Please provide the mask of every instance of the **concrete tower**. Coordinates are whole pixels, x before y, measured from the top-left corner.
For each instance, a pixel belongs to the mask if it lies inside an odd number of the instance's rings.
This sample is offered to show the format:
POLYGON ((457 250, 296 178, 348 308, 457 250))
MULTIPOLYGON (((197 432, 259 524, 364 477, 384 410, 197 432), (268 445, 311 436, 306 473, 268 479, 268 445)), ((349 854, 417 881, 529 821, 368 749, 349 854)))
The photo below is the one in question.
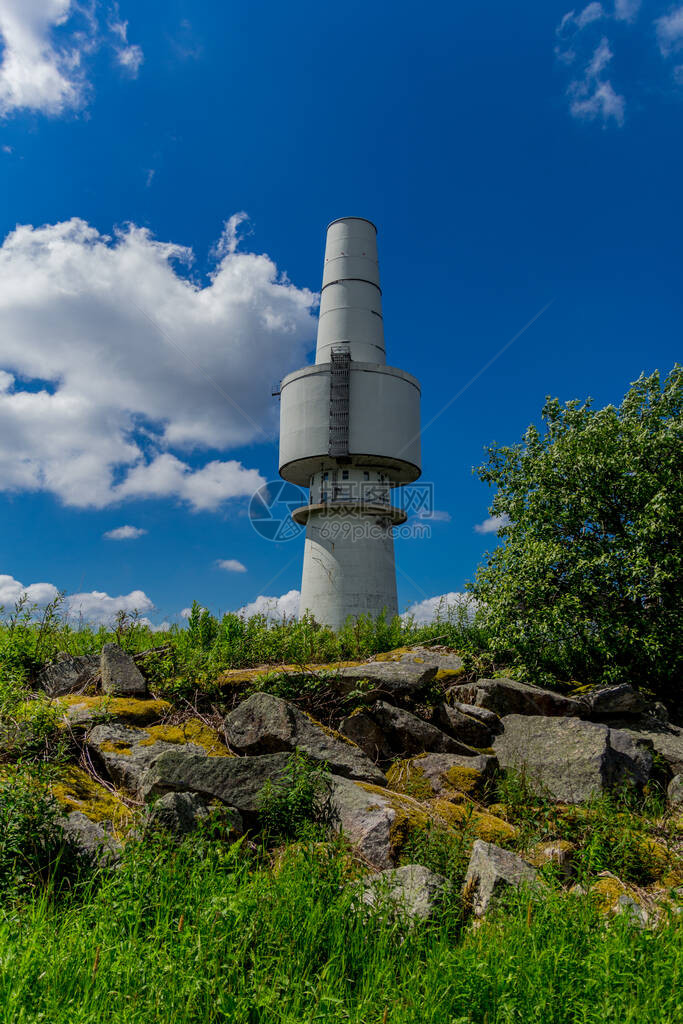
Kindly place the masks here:
POLYGON ((343 218, 328 225, 315 364, 289 374, 281 383, 280 455, 279 472, 285 480, 309 489, 309 503, 293 511, 295 521, 306 525, 306 534, 300 612, 310 611, 320 623, 339 629, 349 616, 376 615, 384 609, 389 617, 398 612, 392 526, 405 521, 405 514, 391 504, 391 488, 414 481, 420 476, 420 385, 410 374, 386 365, 376 231, 372 222, 361 218, 343 218))

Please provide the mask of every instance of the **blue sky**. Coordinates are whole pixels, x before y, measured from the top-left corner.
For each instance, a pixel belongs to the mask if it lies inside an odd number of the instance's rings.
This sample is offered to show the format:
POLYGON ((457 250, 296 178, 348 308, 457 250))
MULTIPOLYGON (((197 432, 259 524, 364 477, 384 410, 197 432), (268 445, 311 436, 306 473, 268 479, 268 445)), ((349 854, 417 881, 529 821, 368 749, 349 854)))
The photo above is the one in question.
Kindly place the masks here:
POLYGON ((9 604, 25 586, 36 601, 64 589, 72 613, 102 621, 117 607, 138 608, 153 622, 175 621, 194 598, 218 612, 289 594, 277 607, 291 609, 300 579, 303 538, 271 544, 254 533, 247 512, 250 493, 277 474, 277 399, 270 397, 272 383, 312 358, 326 224, 338 216, 363 215, 378 224, 388 362, 421 378, 424 422, 438 417, 423 435, 423 479, 433 483, 439 516, 427 538, 396 541, 400 608, 460 591, 497 535, 482 531, 491 495, 472 473, 489 442, 512 443, 539 414, 546 394, 616 403, 641 372, 668 371, 680 355, 683 146, 683 5, 651 2, 446 4, 269 2, 139 1, 0 0, 0 509, 3 520, 0 601, 9 604), (502 349, 546 306, 545 311, 499 355, 502 349))

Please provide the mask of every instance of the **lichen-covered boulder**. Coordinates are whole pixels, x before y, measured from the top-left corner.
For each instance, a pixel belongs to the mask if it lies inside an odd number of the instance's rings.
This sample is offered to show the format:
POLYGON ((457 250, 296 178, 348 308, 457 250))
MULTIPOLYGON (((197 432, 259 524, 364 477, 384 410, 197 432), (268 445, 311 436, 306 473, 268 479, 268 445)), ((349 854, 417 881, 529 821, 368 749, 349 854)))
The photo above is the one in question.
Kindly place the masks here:
POLYGON ((340 731, 355 742, 372 758, 387 759, 395 756, 434 752, 461 754, 470 756, 478 754, 477 750, 449 736, 431 724, 405 710, 378 700, 370 709, 349 716, 340 723, 340 731))
POLYGON ((146 682, 132 657, 118 645, 113 643, 108 643, 103 646, 100 659, 101 685, 104 693, 117 697, 125 697, 146 696, 147 690, 146 682))
POLYGON ((650 916, 646 908, 634 895, 620 879, 608 871, 603 871, 590 889, 590 894, 599 908, 600 912, 609 917, 620 915, 626 915, 637 927, 646 928, 650 922, 650 916))
POLYGON ((141 729, 114 723, 95 726, 87 735, 87 743, 90 750, 102 763, 115 784, 132 793, 138 793, 144 775, 162 753, 182 748, 185 754, 214 758, 228 758, 232 756, 215 732, 198 719, 192 719, 175 726, 167 725, 151 726, 141 729))
MULTIPOLYGON (((488 725, 481 721, 477 717, 444 702, 439 702, 433 709, 431 721, 437 727, 455 739, 475 748, 489 748, 494 735, 488 725)), ((460 705, 461 709, 468 706, 460 705)))
POLYGON ((426 921, 432 916, 451 888, 450 882, 444 877, 419 864, 409 864, 398 868, 392 868, 367 876, 358 887, 362 904, 369 908, 388 907, 395 913, 412 921, 426 921))
POLYGON ((298 748, 313 760, 327 763, 331 772, 354 779, 358 779, 381 785, 386 783, 385 776, 361 748, 343 734, 336 734, 288 702, 276 696, 264 692, 254 694, 235 708, 225 719, 225 730, 230 748, 248 755, 293 751, 298 748))
POLYGON ((96 862, 107 865, 113 865, 119 860, 122 849, 122 845, 103 825, 92 820, 80 811, 72 811, 60 821, 63 833, 68 841, 79 853, 96 862))
POLYGON ((498 844, 503 845, 512 843, 518 839, 519 833, 517 828, 508 822, 490 812, 478 809, 471 801, 466 799, 459 803, 442 798, 434 798, 428 805, 434 814, 456 831, 466 830, 471 837, 498 844))
POLYGON ((462 658, 447 648, 432 645, 426 646, 401 647, 385 653, 374 655, 373 662, 389 662, 420 665, 430 668, 436 668, 436 680, 441 681, 456 680, 464 671, 464 664, 462 658))
POLYGON ((89 655, 73 656, 65 652, 60 652, 54 661, 43 668, 38 677, 38 684, 44 689, 48 696, 55 697, 82 690, 90 684, 94 684, 100 668, 100 660, 97 655, 89 655))
POLYGON ((476 705, 492 711, 501 717, 513 714, 519 715, 565 717, 574 716, 579 717, 584 711, 584 706, 581 702, 526 683, 507 678, 481 679, 471 684, 465 684, 457 688, 457 700, 461 703, 476 705))
POLYGON ((379 869, 394 867, 406 840, 416 833, 426 829, 436 815, 413 798, 365 783, 358 783, 337 776, 334 780, 331 798, 331 805, 335 820, 335 827, 344 834, 351 844, 368 863, 379 869))
POLYGON ((571 841, 561 839, 539 842, 530 852, 526 858, 534 867, 541 868, 547 865, 553 865, 564 880, 571 878, 573 874, 573 864, 576 851, 576 847, 571 841))
POLYGON ((171 710, 171 703, 161 699, 120 698, 105 696, 76 696, 72 695, 59 698, 55 705, 63 712, 64 722, 74 729, 85 729, 104 722, 113 722, 136 726, 144 726, 158 721, 171 710))
POLYGON ((365 699, 418 699, 434 681, 438 670, 436 664, 431 666, 413 661, 372 661, 359 665, 339 668, 331 680, 331 684, 340 694, 345 696, 356 690, 362 690, 365 699))
POLYGON ((66 815, 72 812, 81 812, 91 821, 99 823, 112 823, 115 833, 126 829, 130 822, 132 814, 131 809, 115 794, 97 782, 86 772, 74 764, 62 769, 50 785, 51 792, 58 806, 62 808, 66 815))
POLYGON ((501 848, 492 843, 477 840, 473 847, 463 889, 466 899, 471 902, 473 912, 477 918, 485 914, 497 896, 506 888, 517 888, 523 885, 540 892, 545 887, 534 867, 515 853, 501 848))
POLYGON ((392 790, 405 793, 419 799, 430 799, 436 797, 450 798, 458 795, 481 796, 488 782, 494 779, 498 765, 497 758, 489 755, 466 756, 457 754, 433 754, 429 753, 394 762, 387 773, 388 784, 392 790))
POLYGON ((286 752, 248 757, 210 757, 189 753, 186 748, 177 747, 161 754, 145 774, 140 787, 141 794, 145 800, 171 792, 193 792, 210 800, 214 799, 236 809, 240 814, 253 818, 258 812, 263 788, 268 781, 277 781, 285 772, 292 755, 286 752))
POLYGON ((616 742, 621 749, 613 749, 610 742, 610 730, 606 725, 569 718, 547 717, 524 715, 510 715, 503 718, 504 732, 495 738, 493 747, 501 767, 523 770, 531 784, 541 792, 566 803, 578 803, 604 792, 615 783, 629 779, 637 785, 642 777, 645 755, 639 748, 633 750, 638 760, 630 760, 628 746, 617 737, 616 742))

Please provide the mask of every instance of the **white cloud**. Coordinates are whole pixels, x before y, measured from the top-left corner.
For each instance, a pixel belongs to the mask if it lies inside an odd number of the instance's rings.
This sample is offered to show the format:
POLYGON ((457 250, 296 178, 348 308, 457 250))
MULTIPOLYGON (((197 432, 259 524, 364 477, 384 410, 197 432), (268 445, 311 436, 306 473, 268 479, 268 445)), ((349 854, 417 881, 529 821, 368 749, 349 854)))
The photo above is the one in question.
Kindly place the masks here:
POLYGON ((639 11, 641 4, 641 0, 615 0, 615 8, 614 15, 615 19, 622 21, 633 21, 636 17, 639 11))
POLYGON ((489 517, 480 523, 474 525, 474 529, 475 533, 484 534, 496 533, 501 529, 509 525, 510 520, 506 513, 500 516, 493 516, 489 517))
POLYGON ((0 113, 5 114, 18 109, 35 110, 54 115, 62 113, 65 109, 79 107, 83 101, 85 86, 82 69, 82 58, 89 45, 90 33, 86 30, 62 35, 64 42, 57 42, 54 30, 63 28, 79 10, 73 0, 0 0, 0 35, 3 46, 0 68, 0 113))
POLYGON ((187 463, 187 453, 209 448, 220 450, 275 436, 277 411, 264 380, 277 379, 303 362, 313 336, 316 295, 291 284, 266 255, 237 252, 237 221, 232 217, 223 236, 222 252, 208 285, 192 279, 186 272, 194 254, 183 246, 155 241, 147 230, 130 225, 109 238, 79 219, 42 227, 20 226, 0 246, 0 368, 4 371, 0 396, 0 488, 9 491, 47 491, 71 506, 101 508, 124 500, 150 497, 179 499, 198 509, 213 509, 229 498, 250 494, 265 482, 259 473, 235 461, 213 460, 203 466, 187 463))
POLYGON ((136 539, 148 532, 146 529, 136 527, 129 525, 125 525, 106 532, 102 535, 106 538, 113 540, 121 540, 136 539))
POLYGON ((413 618, 418 625, 431 623, 440 620, 445 620, 457 614, 460 608, 464 608, 468 618, 472 618, 476 608, 476 602, 471 595, 459 592, 452 592, 423 600, 410 605, 402 615, 401 619, 413 618))
POLYGON ((417 514, 417 518, 436 523, 445 523, 450 522, 452 518, 450 513, 448 511, 435 509, 431 511, 423 510, 417 514))
POLYGON ((300 593, 298 590, 292 590, 278 597, 259 596, 256 600, 240 608, 238 613, 246 618, 257 614, 264 615, 271 620, 281 620, 285 618, 298 618, 300 593))
POLYGON ((583 76, 571 83, 568 92, 571 98, 570 111, 575 118, 593 120, 600 117, 605 124, 612 118, 619 125, 624 124, 625 98, 617 94, 609 81, 600 77, 613 56, 608 39, 604 36, 598 44, 584 70, 583 76))
MULTIPOLYGON (((114 621, 118 612, 124 611, 130 614, 136 611, 140 613, 154 610, 154 605, 150 598, 141 590, 135 590, 128 594, 113 597, 104 592, 77 593, 66 597, 65 604, 65 610, 71 619, 81 620, 95 624, 109 624, 114 621)), ((140 620, 145 624, 152 625, 147 618, 140 620)))
POLYGON ((2 48, 0 63, 0 116, 22 110, 33 111, 53 116, 81 108, 88 99, 90 88, 87 78, 87 60, 105 40, 113 45, 118 65, 127 74, 135 77, 143 60, 143 53, 139 46, 127 40, 127 22, 122 20, 115 6, 113 18, 106 26, 99 23, 98 12, 104 5, 94 0, 0 0, 0 41, 2 48))
POLYGON ((139 45, 130 44, 128 40, 128 21, 121 19, 118 4, 114 4, 111 18, 107 25, 115 38, 114 47, 117 62, 131 77, 136 78, 144 58, 143 51, 139 45))
POLYGON ((48 603, 56 598, 59 592, 54 585, 47 583, 36 583, 25 586, 11 576, 0 574, 0 606, 4 607, 6 611, 11 609, 25 593, 29 603, 43 605, 48 603))
POLYGON ((246 567, 239 561, 235 559, 221 559, 216 561, 217 567, 223 570, 231 572, 243 573, 247 572, 246 567))
MULTIPOLYGON (((133 590, 129 594, 113 597, 104 592, 78 593, 66 596, 61 611, 72 620, 81 620, 94 624, 109 624, 113 622, 117 613, 122 610, 132 614, 135 610, 142 613, 154 610, 154 605, 150 598, 141 590, 133 590)), ((43 606, 54 600, 59 592, 57 587, 49 583, 34 583, 26 586, 9 575, 0 575, 0 606, 4 606, 6 614, 25 593, 29 604, 43 606)), ((141 618, 141 622, 152 626, 148 618, 141 618)), ((162 627, 151 627, 157 629, 162 627)))
POLYGON ((592 2, 585 7, 575 19, 579 29, 583 28, 587 25, 597 20, 601 19, 606 15, 600 2, 592 2))
POLYGON ((192 612, 192 607, 187 607, 182 609, 180 613, 180 617, 184 619, 189 619, 192 612))
POLYGON ((657 40, 662 56, 667 57, 683 47, 683 5, 668 14, 659 18, 655 22, 657 40))

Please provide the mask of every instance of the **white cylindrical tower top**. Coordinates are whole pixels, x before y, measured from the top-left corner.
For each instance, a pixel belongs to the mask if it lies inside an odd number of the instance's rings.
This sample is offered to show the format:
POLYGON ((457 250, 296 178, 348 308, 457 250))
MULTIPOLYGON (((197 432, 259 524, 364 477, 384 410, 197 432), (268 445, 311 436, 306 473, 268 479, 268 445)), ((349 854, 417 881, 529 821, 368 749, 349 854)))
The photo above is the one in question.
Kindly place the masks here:
POLYGON ((329 363, 332 350, 348 350, 353 361, 386 364, 382 314, 382 304, 377 253, 377 233, 374 223, 362 218, 340 218, 328 226, 315 363, 329 363))

